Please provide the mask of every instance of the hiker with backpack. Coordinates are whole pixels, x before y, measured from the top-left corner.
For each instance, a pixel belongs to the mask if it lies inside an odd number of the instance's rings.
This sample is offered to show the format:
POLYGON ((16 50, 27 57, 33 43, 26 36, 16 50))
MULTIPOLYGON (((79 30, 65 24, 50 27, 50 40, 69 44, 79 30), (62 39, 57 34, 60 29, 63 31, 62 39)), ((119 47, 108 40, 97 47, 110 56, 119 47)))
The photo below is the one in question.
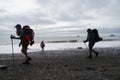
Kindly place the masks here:
POLYGON ((20 39, 19 47, 20 46, 22 45, 22 47, 21 51, 25 56, 26 59, 24 63, 23 61, 23 64, 30 64, 28 63, 32 60, 30 56, 29 58, 27 51, 29 43, 31 46, 34 42, 34 33, 32 29, 27 25, 23 26, 23 29, 20 24, 18 24, 14 27, 16 28, 16 32, 17 36, 18 36, 20 37, 16 37, 12 35, 11 38, 12 39, 20 39))
POLYGON ((84 43, 89 42, 88 46, 89 48, 89 53, 90 53, 88 57, 88 58, 92 58, 92 53, 93 51, 96 55, 97 58, 99 53, 94 50, 93 48, 96 42, 101 41, 103 39, 99 37, 98 30, 96 29, 90 30, 92 29, 87 29, 87 34, 88 32, 87 37, 87 39, 83 41, 84 43))

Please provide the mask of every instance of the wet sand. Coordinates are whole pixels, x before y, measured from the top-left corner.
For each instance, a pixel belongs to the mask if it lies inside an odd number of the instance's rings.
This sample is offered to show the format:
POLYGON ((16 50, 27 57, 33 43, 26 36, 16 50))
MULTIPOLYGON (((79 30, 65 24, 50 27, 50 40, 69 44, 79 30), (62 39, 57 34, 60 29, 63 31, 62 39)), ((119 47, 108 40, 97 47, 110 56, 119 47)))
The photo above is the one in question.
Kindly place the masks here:
POLYGON ((28 54, 31 56, 32 60, 29 65, 25 65, 21 63, 24 62, 24 57, 21 53, 15 54, 15 65, 13 65, 13 63, 12 54, 1 54, 0 57, 0 64, 2 64, 7 65, 7 69, 4 70, 0 69, 0 80, 120 80, 120 48, 96 48, 95 50, 99 52, 99 57, 96 57, 94 53, 92 54, 93 58, 91 59, 87 59, 87 57, 89 54, 89 53, 88 49, 75 49, 61 50, 57 50, 45 51, 43 54, 41 51, 37 52, 32 52, 28 54))

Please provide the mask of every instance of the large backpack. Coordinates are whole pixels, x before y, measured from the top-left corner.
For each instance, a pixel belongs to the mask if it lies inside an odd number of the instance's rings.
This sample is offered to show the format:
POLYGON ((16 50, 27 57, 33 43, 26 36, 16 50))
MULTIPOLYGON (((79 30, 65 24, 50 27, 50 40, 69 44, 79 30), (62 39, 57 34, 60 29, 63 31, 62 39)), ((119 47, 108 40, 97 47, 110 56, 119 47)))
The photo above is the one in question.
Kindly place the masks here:
POLYGON ((24 28, 23 29, 26 35, 29 37, 30 41, 30 45, 33 45, 34 41, 34 36, 35 34, 33 29, 32 29, 27 25, 22 27, 24 28))
POLYGON ((104 39, 100 37, 99 38, 98 30, 97 29, 93 29, 92 31, 94 35, 95 42, 102 41, 104 39))

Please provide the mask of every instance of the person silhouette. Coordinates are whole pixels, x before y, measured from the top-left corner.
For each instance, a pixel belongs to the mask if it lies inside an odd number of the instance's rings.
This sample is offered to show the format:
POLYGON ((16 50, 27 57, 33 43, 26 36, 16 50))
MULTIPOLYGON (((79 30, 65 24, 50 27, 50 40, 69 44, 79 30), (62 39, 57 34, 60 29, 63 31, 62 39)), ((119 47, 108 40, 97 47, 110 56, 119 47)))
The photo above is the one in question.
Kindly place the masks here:
POLYGON ((40 44, 42 51, 43 52, 44 52, 45 42, 42 40, 40 44))
POLYGON ((88 44, 89 50, 89 54, 88 58, 92 58, 92 53, 93 51, 96 55, 97 58, 99 53, 94 50, 93 48, 96 42, 96 38, 95 35, 91 29, 89 29, 91 28, 87 29, 87 34, 88 32, 86 40, 83 41, 84 43, 89 42, 88 44))
POLYGON ((28 63, 32 60, 30 56, 29 58, 27 51, 30 39, 29 38, 25 33, 26 26, 23 26, 23 29, 22 26, 19 24, 18 23, 15 27, 16 29, 16 33, 18 37, 16 37, 13 35, 12 34, 11 39, 20 39, 21 41, 20 40, 19 46, 23 45, 22 46, 21 52, 25 55, 25 59, 26 58, 25 62, 22 63, 24 64, 30 64, 28 63))

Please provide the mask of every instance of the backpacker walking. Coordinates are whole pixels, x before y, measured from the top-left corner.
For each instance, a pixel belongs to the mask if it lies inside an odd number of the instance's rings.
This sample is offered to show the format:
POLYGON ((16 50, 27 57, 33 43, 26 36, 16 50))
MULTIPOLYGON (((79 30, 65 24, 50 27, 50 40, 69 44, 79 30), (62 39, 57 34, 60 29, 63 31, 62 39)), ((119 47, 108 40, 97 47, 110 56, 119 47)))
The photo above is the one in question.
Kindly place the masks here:
POLYGON ((40 44, 42 51, 43 52, 44 52, 45 42, 42 40, 40 44))
POLYGON ((20 24, 18 24, 14 27, 16 28, 16 33, 18 37, 12 36, 11 39, 20 39, 20 41, 19 46, 23 45, 22 46, 21 52, 25 55, 25 62, 22 63, 25 64, 30 64, 28 63, 32 60, 31 57, 29 57, 27 52, 28 46, 31 42, 33 43, 34 42, 30 37, 30 35, 32 35, 30 31, 29 32, 30 27, 27 25, 23 26, 23 29, 20 24))
POLYGON ((100 41, 101 40, 103 39, 101 37, 100 39, 97 29, 92 29, 94 30, 88 29, 87 30, 88 35, 87 33, 87 38, 88 39, 84 40, 84 44, 86 42, 90 42, 88 44, 89 50, 89 54, 88 58, 92 58, 92 53, 93 51, 96 55, 96 57, 97 57, 99 53, 93 49, 94 46, 96 42, 100 41))

